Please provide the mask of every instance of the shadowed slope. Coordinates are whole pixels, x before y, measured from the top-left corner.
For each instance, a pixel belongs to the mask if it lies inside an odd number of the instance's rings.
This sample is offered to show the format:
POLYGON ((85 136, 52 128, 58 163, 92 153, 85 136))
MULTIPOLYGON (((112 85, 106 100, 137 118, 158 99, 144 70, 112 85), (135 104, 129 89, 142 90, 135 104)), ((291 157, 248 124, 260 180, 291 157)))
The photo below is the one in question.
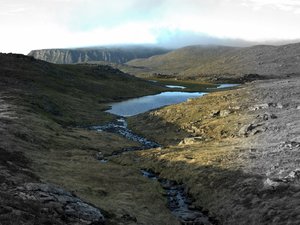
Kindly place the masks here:
POLYGON ((18 95, 22 101, 16 103, 29 106, 65 124, 76 123, 86 124, 111 118, 107 113, 100 112, 108 108, 104 103, 138 96, 156 93, 164 89, 153 83, 142 80, 121 72, 108 66, 82 65, 58 65, 52 64, 21 55, 3 54, 0 57, 0 64, 2 91, 9 87, 8 91, 18 95))
POLYGON ((161 188, 142 177, 138 168, 134 167, 125 167, 115 164, 101 164, 95 156, 99 154, 110 154, 125 147, 136 147, 138 144, 118 136, 104 132, 100 133, 72 126, 79 125, 97 124, 111 120, 114 117, 103 112, 106 107, 105 102, 159 92, 162 88, 153 84, 123 73, 108 66, 76 65, 55 65, 22 55, 0 54, 0 223, 4 225, 18 224, 22 225, 37 224, 103 224, 103 216, 107 224, 132 224, 136 223, 165 225, 169 220, 173 224, 177 224, 177 220, 170 213, 166 206, 164 197, 160 194, 161 188))

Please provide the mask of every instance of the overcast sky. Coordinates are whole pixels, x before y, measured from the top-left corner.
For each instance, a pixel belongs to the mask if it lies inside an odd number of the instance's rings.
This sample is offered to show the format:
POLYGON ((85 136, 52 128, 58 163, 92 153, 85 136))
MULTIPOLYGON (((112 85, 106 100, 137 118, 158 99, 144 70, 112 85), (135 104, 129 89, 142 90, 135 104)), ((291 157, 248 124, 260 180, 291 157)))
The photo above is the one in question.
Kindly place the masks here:
POLYGON ((52 48, 61 48, 115 44, 139 44, 143 43, 164 45, 176 47, 191 44, 216 44, 243 45, 249 43, 287 41, 285 42, 300 40, 300 0, 0 0, 0 52, 11 52, 27 54, 31 49, 52 48))

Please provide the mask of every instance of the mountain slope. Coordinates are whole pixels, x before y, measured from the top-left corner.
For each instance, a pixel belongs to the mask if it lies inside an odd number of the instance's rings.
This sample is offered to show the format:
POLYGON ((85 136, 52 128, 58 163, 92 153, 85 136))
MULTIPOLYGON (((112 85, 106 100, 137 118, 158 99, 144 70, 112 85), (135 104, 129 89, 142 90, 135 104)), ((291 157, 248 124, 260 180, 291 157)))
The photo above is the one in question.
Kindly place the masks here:
POLYGON ((261 80, 242 85, 239 89, 208 94, 200 98, 192 99, 186 102, 166 107, 132 117, 128 120, 131 130, 166 146, 158 149, 130 153, 120 159, 126 166, 130 163, 134 165, 139 164, 141 168, 148 168, 165 177, 187 184, 187 188, 197 201, 193 205, 206 209, 219 220, 218 224, 227 225, 245 225, 254 224, 261 225, 300 224, 300 210, 299 206, 300 180, 300 139, 299 135, 300 129, 300 77, 292 77, 283 79, 261 80))
POLYGON ((139 76, 149 76, 157 74, 167 75, 171 75, 184 78, 190 77, 210 80, 214 80, 222 78, 236 78, 248 74, 256 74, 264 76, 273 75, 284 75, 296 73, 299 73, 300 69, 300 43, 292 44, 280 46, 270 46, 264 45, 242 48, 218 46, 191 46, 175 50, 160 56, 154 56, 147 59, 143 59, 133 60, 127 63, 128 67, 123 70, 139 76))
POLYGON ((142 224, 154 224, 163 225, 168 223, 177 224, 177 220, 171 214, 165 205, 165 200, 152 182, 145 181, 138 168, 126 167, 112 163, 100 163, 95 156, 100 153, 109 155, 125 147, 137 147, 137 143, 125 139, 114 134, 89 130, 86 126, 107 122, 115 117, 104 112, 107 107, 106 103, 120 99, 156 93, 165 89, 154 84, 121 72, 108 66, 82 65, 58 65, 52 64, 26 56, 11 54, 0 54, 0 225, 18 224, 23 225, 39 224, 72 225, 103 224, 103 216, 108 224, 128 224, 132 220, 142 224))
POLYGON ((34 50, 29 53, 29 56, 33 56, 34 58, 54 63, 61 64, 70 64, 90 62, 98 62, 100 61, 114 63, 124 63, 133 59, 140 58, 147 58, 151 56, 156 55, 167 53, 170 50, 160 48, 137 46, 129 47, 101 47, 89 48, 67 49, 50 49, 34 50))
MULTIPOLYGON (((19 90, 26 91, 26 101, 38 108, 44 111, 53 117, 66 123, 77 123, 76 121, 87 123, 92 117, 100 119, 101 110, 108 108, 104 103, 132 97, 151 94, 159 91, 163 89, 150 83, 107 66, 93 65, 57 65, 21 55, 5 54, 0 54, 1 77, 2 81, 6 81, 11 90, 19 90)), ((102 113, 103 117, 108 114, 102 113)))

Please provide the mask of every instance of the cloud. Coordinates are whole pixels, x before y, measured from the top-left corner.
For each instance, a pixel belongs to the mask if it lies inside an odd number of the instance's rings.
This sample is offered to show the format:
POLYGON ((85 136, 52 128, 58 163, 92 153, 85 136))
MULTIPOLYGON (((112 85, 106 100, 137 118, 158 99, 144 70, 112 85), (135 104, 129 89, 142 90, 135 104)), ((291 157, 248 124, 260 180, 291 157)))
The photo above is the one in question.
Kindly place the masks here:
POLYGON ((296 0, 244 0, 243 3, 246 6, 250 6, 257 10, 261 10, 265 7, 272 7, 272 8, 284 11, 290 11, 295 13, 299 13, 300 7, 300 1, 296 0))
POLYGON ((11 1, 3 0, 3 1, 0 6, 0 16, 13 16, 21 14, 29 10, 29 7, 28 7, 24 4, 21 2, 16 2, 12 3, 11 1))
POLYGON ((221 38, 215 37, 208 34, 189 31, 176 29, 177 30, 170 30, 164 29, 159 33, 156 40, 158 45, 171 48, 177 48, 186 46, 191 45, 217 45, 234 46, 238 47, 254 45, 255 44, 254 42, 250 42, 239 39, 221 38))
POLYGON ((74 47, 123 43, 162 43, 166 45, 179 46, 193 44, 217 44, 240 45, 250 42, 257 42, 300 39, 299 25, 300 17, 300 1, 296 0, 187 0, 127 0, 123 1, 117 0, 44 0, 40 1, 34 0, 1 0, 0 9, 0 22, 1 34, 0 51, 8 51, 28 53, 31 49, 44 48, 74 47))

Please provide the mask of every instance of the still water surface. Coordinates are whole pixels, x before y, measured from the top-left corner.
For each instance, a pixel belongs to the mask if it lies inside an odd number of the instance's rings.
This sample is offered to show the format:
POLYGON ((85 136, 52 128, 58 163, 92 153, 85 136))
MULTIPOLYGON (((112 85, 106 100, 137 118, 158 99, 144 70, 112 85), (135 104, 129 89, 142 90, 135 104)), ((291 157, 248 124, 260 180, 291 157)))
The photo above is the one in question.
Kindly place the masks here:
POLYGON ((194 98, 197 97, 202 96, 206 93, 200 92, 162 92, 162 93, 154 95, 145 96, 137 98, 127 100, 120 102, 115 103, 111 103, 111 109, 106 111, 107 112, 117 115, 127 117, 139 114, 154 109, 173 104, 175 104, 183 102, 190 98, 194 98))

